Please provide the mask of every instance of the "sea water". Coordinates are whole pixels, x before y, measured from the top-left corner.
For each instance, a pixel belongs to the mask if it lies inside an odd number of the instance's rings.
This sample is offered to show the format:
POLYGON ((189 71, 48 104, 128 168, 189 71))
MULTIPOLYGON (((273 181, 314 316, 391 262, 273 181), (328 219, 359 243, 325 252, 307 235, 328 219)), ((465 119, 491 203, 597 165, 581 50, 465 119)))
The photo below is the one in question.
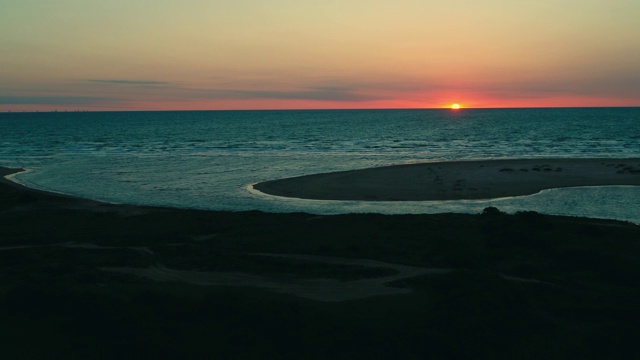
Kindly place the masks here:
POLYGON ((529 210, 555 214, 621 219, 640 223, 640 186, 585 187, 547 190, 535 195, 491 200, 391 202, 324 201, 278 198, 250 191, 248 185, 262 181, 309 174, 399 164, 453 160, 531 158, 611 158, 640 157, 640 108, 568 108, 564 109, 467 109, 455 111, 445 109, 383 110, 220 111, 0 113, 0 165, 30 169, 14 178, 27 186, 110 202, 231 211, 251 210, 329 214, 356 212, 401 213, 478 212, 490 205, 509 212, 529 210))

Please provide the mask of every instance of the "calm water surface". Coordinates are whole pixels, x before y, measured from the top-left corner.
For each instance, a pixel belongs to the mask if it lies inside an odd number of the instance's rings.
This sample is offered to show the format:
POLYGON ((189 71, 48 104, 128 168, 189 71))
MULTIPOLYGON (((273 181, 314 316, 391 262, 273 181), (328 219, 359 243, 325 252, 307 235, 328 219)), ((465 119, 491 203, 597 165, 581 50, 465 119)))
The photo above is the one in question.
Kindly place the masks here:
POLYGON ((478 212, 487 206, 496 206, 505 211, 532 210, 548 213, 622 219, 640 223, 640 187, 604 187, 549 190, 536 195, 487 201, 398 202, 393 203, 320 201, 284 199, 254 194, 247 190, 247 185, 261 181, 314 173, 427 161, 477 159, 578 157, 640 157, 640 108, 579 109, 467 109, 455 112, 450 110, 364 110, 157 112, 49 113, 0 113, 0 165, 29 168, 30 172, 16 176, 17 180, 29 186, 113 202, 221 210, 258 210, 278 212, 301 211, 323 214, 354 212, 405 213, 478 212))

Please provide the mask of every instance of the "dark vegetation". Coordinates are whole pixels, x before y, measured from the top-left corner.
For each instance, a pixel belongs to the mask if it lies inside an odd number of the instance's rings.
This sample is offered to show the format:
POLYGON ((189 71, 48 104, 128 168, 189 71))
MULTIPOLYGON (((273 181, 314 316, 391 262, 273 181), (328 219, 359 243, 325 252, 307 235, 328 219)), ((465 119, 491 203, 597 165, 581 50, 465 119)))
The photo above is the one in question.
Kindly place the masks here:
POLYGON ((640 336, 640 226, 616 221, 548 216, 529 211, 510 215, 490 207, 479 215, 446 214, 389 216, 368 214, 319 217, 307 214, 227 213, 101 205, 39 193, 0 183, 0 299, 0 351, 5 359, 32 358, 398 358, 448 359, 453 358, 639 358, 637 340, 640 336), (364 258, 417 266, 455 269, 452 273, 402 279, 388 285, 413 289, 409 294, 376 297, 335 303, 320 302, 248 287, 209 287, 167 282, 155 282, 129 275, 103 271, 101 267, 146 267, 158 262, 175 269, 245 272, 267 276, 350 279, 387 276, 389 269, 319 264, 293 259, 259 257, 251 253, 305 254, 349 258, 364 258))

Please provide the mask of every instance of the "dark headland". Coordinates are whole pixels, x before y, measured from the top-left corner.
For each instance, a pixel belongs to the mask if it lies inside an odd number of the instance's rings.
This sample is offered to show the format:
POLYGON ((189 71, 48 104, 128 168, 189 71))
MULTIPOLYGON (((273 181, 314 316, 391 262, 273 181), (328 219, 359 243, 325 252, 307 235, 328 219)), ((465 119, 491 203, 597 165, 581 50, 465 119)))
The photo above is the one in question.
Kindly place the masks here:
MULTIPOLYGON (((479 214, 394 215, 358 214, 319 216, 301 213, 219 212, 104 204, 25 188, 0 178, 0 352, 5 359, 76 358, 298 358, 303 359, 352 358, 497 359, 640 358, 640 226, 618 221, 552 216, 529 212, 507 215, 492 207, 479 214)), ((1 177, 17 171, 1 168, 1 177)))

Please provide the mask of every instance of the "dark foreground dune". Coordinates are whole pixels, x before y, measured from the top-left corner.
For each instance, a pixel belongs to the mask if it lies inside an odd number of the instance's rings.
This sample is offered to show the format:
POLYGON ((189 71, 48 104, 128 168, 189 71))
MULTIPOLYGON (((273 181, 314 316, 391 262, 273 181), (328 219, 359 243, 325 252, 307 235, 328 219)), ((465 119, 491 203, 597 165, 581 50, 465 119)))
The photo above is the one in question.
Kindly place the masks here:
POLYGON ((426 163, 382 167, 350 171, 319 174, 264 182, 254 185, 255 189, 267 194, 295 198, 330 200, 388 201, 478 199, 497 198, 533 194, 545 189, 582 186, 623 185, 640 185, 640 159, 537 159, 491 160, 426 163))
MULTIPOLYGON (((530 212, 508 215, 491 208, 480 214, 395 215, 355 214, 328 216, 250 212, 221 212, 113 205, 36 191, 0 180, 0 353, 5 359, 214 358, 357 358, 494 359, 639 358, 640 329, 640 226, 618 221, 550 216, 530 212)), ((12 171, 0 168, 2 176, 12 171)))

